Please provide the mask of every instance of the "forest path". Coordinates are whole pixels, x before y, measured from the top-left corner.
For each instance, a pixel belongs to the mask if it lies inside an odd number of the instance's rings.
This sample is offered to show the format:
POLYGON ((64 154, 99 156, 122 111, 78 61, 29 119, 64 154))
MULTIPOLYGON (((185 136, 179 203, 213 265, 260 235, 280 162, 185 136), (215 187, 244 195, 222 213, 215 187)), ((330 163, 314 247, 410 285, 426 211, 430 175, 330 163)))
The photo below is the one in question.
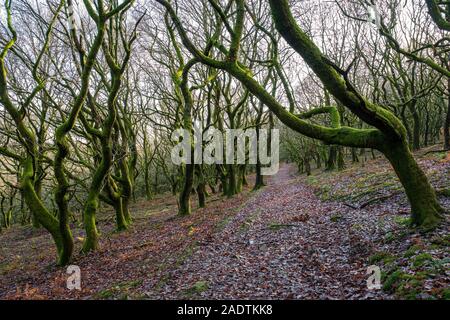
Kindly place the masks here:
POLYGON ((294 175, 295 169, 289 165, 283 165, 276 176, 271 177, 267 186, 261 190, 245 203, 235 216, 230 219, 223 228, 204 241, 198 244, 198 248, 177 268, 170 271, 169 278, 160 289, 159 298, 168 299, 177 298, 236 299, 308 299, 370 298, 383 293, 370 291, 366 287, 367 256, 370 252, 370 244, 352 232, 352 219, 346 219, 347 215, 356 214, 341 204, 330 202, 321 202, 314 192, 302 179, 294 175))

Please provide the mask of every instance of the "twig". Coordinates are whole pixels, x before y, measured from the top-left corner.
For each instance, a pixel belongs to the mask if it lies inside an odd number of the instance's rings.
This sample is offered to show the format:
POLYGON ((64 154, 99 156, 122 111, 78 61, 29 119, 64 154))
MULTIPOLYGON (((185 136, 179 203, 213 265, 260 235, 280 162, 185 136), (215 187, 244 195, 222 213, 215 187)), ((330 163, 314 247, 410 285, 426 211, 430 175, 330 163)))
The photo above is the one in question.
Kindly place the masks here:
POLYGON ((398 192, 396 193, 392 193, 388 195, 384 195, 372 198, 358 206, 354 206, 354 205, 348 203, 344 203, 344 205, 354 209, 362 209, 366 207, 374 202, 381 200, 385 200, 397 194, 398 194, 398 192))

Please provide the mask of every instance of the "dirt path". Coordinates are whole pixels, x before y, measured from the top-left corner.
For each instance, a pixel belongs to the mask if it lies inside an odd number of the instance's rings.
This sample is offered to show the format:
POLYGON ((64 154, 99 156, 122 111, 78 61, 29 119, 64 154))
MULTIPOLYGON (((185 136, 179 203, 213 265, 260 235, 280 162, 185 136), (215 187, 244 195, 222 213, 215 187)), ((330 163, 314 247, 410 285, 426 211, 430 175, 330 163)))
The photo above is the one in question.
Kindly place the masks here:
MULTIPOLYGON (((338 173, 317 174, 310 177, 296 175, 295 167, 283 166, 278 174, 268 179, 268 186, 255 193, 249 191, 253 175, 244 191, 230 199, 212 193, 206 208, 198 209, 194 197, 192 215, 181 217, 177 215, 176 199, 168 194, 161 195, 151 201, 140 201, 132 206, 134 223, 128 232, 114 232, 113 212, 103 210, 98 218, 101 233, 100 249, 87 255, 75 254, 72 263, 78 265, 82 271, 82 290, 68 290, 66 286, 67 274, 65 268, 56 267, 53 241, 45 230, 34 230, 29 226, 16 226, 0 234, 0 299, 172 299, 176 298, 195 299, 199 298, 214 299, 343 299, 392 298, 380 291, 369 291, 366 286, 368 258, 384 272, 383 286, 390 276, 397 275, 395 281, 390 281, 390 292, 396 296, 422 299, 447 297, 449 280, 448 269, 449 222, 443 223, 436 231, 423 235, 407 226, 409 207, 404 193, 397 193, 385 201, 376 202, 357 210, 344 205, 345 200, 355 205, 368 199, 346 197, 372 190, 372 194, 389 193, 396 189, 394 173, 386 170, 386 162, 376 160, 363 166, 357 166, 338 173), (321 201, 317 194, 323 199, 334 199, 341 202, 321 201)), ((436 187, 448 186, 448 182, 449 162, 438 159, 426 159, 420 162, 436 187)), ((77 245, 75 251, 79 252, 83 238, 83 229, 78 225, 72 225, 77 245)), ((450 199, 441 196, 440 201, 450 213, 450 199)))
POLYGON ((315 299, 360 298, 381 297, 383 293, 370 291, 366 287, 367 258, 371 250, 371 244, 366 242, 353 231, 354 220, 346 218, 352 214, 352 210, 338 203, 322 202, 314 195, 313 189, 293 174, 293 168, 284 165, 278 174, 270 179, 269 185, 244 204, 241 210, 220 230, 209 239, 202 242, 191 256, 181 265, 170 272, 168 279, 157 292, 147 292, 149 297, 169 299, 174 298, 264 299, 298 299, 311 298, 315 299))

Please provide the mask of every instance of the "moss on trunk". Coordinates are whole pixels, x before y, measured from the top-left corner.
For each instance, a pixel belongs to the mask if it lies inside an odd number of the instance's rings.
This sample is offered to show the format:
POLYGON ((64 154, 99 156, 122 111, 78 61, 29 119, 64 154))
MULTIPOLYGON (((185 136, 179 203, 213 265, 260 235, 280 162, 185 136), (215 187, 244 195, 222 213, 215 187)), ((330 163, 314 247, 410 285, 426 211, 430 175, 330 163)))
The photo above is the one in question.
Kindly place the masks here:
POLYGON ((431 229, 438 225, 443 218, 442 214, 444 210, 440 205, 438 201, 434 190, 424 172, 419 166, 410 150, 406 141, 401 142, 386 142, 383 146, 381 150, 389 160, 401 182, 404 188, 411 205, 411 216, 413 224, 426 230, 431 229))
POLYGON ((128 229, 128 225, 123 213, 123 210, 122 199, 119 198, 117 202, 114 203, 114 207, 116 215, 116 230, 119 231, 123 231, 128 229))

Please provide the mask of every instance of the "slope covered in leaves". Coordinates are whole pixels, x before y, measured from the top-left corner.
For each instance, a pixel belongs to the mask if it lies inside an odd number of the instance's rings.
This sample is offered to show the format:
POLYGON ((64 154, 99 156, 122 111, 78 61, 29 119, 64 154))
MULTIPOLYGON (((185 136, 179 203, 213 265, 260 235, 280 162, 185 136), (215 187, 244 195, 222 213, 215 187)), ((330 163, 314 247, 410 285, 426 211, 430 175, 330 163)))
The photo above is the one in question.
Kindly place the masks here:
MULTIPOLYGON (((185 264, 172 271, 171 279, 161 291, 152 293, 152 298, 212 298, 233 299, 237 298, 304 299, 369 299, 408 298, 445 298, 448 294, 449 275, 448 226, 447 221, 437 230, 424 236, 407 226, 409 208, 403 192, 396 191, 394 196, 380 197, 379 193, 391 191, 376 187, 383 181, 389 186, 398 184, 392 171, 384 160, 370 161, 365 167, 357 165, 345 171, 331 174, 318 171, 311 177, 296 177, 291 166, 285 166, 266 188, 253 198, 228 224, 223 231, 201 247, 185 264), (380 266, 383 290, 367 290, 367 268, 371 265, 380 266), (373 199, 362 208, 344 202, 360 192, 373 199), (339 194, 339 198, 331 199, 330 194, 339 194), (381 181, 373 177, 380 175, 381 181)), ((444 159, 430 157, 421 161, 436 186, 448 186, 449 163, 444 159)), ((441 202, 450 209, 449 198, 441 197, 441 202)))
MULTIPOLYGON (((227 199, 213 194, 206 209, 196 209, 190 217, 176 217, 176 200, 164 194, 151 202, 140 202, 133 207, 134 223, 131 231, 119 233, 113 232, 113 212, 104 211, 99 222, 102 237, 101 250, 86 255, 77 254, 73 263, 81 268, 82 290, 67 291, 65 269, 54 267, 54 255, 50 238, 43 231, 34 231, 28 227, 14 227, 0 235, 0 298, 15 299, 25 298, 44 299, 62 298, 105 299, 241 298, 300 299, 386 299, 395 297, 421 299, 449 298, 449 229, 448 218, 437 230, 424 235, 408 227, 408 202, 387 162, 381 159, 368 161, 363 168, 359 163, 341 172, 315 172, 309 177, 297 175, 293 166, 285 165, 276 176, 272 177, 265 188, 253 193, 247 188, 243 194, 227 199), (371 265, 379 266, 382 273, 382 290, 367 290, 367 268, 371 265)), ((445 154, 420 156, 420 163, 438 190, 448 190, 450 163, 445 154)), ((450 210, 450 199, 440 191, 440 202, 450 210)), ((81 228, 76 228, 77 251, 84 235, 81 228)))

